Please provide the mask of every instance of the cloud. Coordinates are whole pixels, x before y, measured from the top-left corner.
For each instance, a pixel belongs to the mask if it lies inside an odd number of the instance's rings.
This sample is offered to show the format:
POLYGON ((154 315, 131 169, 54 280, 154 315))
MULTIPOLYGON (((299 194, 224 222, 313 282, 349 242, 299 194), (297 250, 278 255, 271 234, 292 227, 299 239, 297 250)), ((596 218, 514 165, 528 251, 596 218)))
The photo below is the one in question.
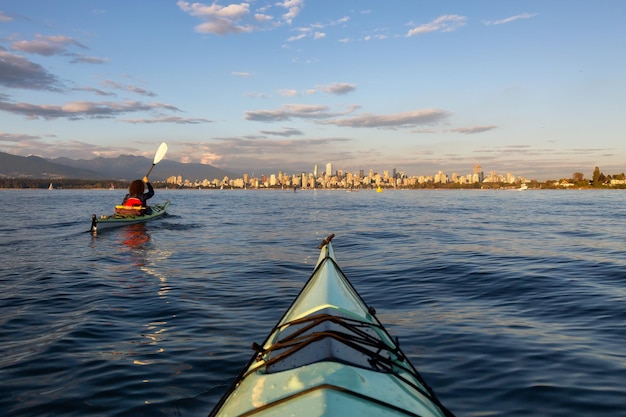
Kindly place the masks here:
MULTIPOLYGON (((293 118, 314 119, 321 119, 338 116, 338 114, 328 112, 328 107, 324 105, 308 105, 291 104, 280 107, 282 109, 272 110, 246 111, 244 116, 246 120, 257 121, 265 121, 269 122, 278 121, 287 121, 293 118)), ((356 107, 348 109, 348 112, 353 111, 356 107)))
POLYGON ((439 123, 448 118, 450 114, 446 111, 433 109, 425 109, 386 115, 380 115, 366 114, 359 116, 339 119, 320 121, 317 123, 324 124, 330 124, 342 127, 381 128, 393 128, 410 127, 422 125, 430 125, 439 123))
POLYGON ((200 3, 190 3, 186 1, 180 0, 176 3, 181 10, 193 16, 205 21, 195 27, 196 31, 200 33, 210 33, 220 35, 224 35, 234 33, 251 32, 254 28, 250 25, 241 26, 237 23, 250 14, 248 3, 232 4, 225 6, 221 6, 215 3, 208 5, 200 3))
POLYGON ((432 32, 451 32, 465 25, 467 18, 459 15, 444 15, 428 23, 421 25, 409 30, 406 36, 409 37, 432 32))
POLYGON ((232 4, 225 6, 221 6, 216 3, 209 5, 210 6, 200 3, 194 3, 192 4, 186 1, 180 0, 177 3, 180 9, 194 16, 209 19, 219 18, 235 20, 239 20, 241 19, 250 13, 248 3, 232 4))
POLYGON ((71 120, 79 120, 87 118, 95 119, 100 118, 112 118, 120 114, 145 111, 155 111, 159 110, 172 111, 181 111, 177 108, 170 105, 159 103, 143 103, 135 101, 113 102, 95 102, 79 101, 69 102, 62 105, 41 105, 25 103, 14 103, 6 101, 0 101, 0 110, 24 116, 30 119, 37 119, 41 118, 48 120, 63 118, 67 118, 71 120))
POLYGON ((16 41, 11 44, 12 49, 45 56, 60 55, 68 55, 67 46, 76 46, 84 49, 88 49, 87 47, 76 41, 72 38, 63 35, 49 36, 36 35, 36 39, 29 41, 16 41))
POLYGON ((282 136, 286 137, 303 135, 303 132, 298 129, 292 128, 283 128, 283 130, 279 131, 275 131, 263 130, 259 132, 266 135, 282 136))
POLYGON ((184 118, 176 116, 165 116, 151 119, 126 119, 122 121, 134 124, 147 124, 162 123, 185 124, 193 124, 208 123, 212 123, 212 121, 208 119, 202 118, 184 118))
POLYGON ((116 96, 118 95, 112 92, 106 92, 102 90, 90 87, 80 87, 78 88, 73 88, 72 90, 76 91, 80 91, 91 92, 97 95, 102 96, 116 96))
POLYGON ((290 37, 285 41, 292 42, 304 39, 310 36, 314 40, 319 40, 327 37, 327 33, 321 29, 323 29, 327 27, 331 27, 335 26, 342 25, 350 21, 350 17, 344 17, 337 20, 329 22, 324 24, 320 23, 316 23, 312 24, 307 27, 300 27, 292 29, 301 33, 290 37))
POLYGON ((245 112, 245 119, 253 121, 286 121, 292 118, 307 118, 324 117, 325 112, 328 110, 328 107, 323 105, 286 105, 278 110, 269 110, 249 111, 245 112))
POLYGON ((79 55, 73 55, 76 57, 70 62, 73 63, 77 63, 98 64, 103 64, 109 61, 109 59, 107 58, 90 57, 79 55))
POLYGON ((39 139, 39 137, 25 134, 13 134, 5 132, 0 131, 0 143, 5 142, 20 143, 18 142, 30 141, 34 140, 39 139))
POLYGON ((388 38, 388 36, 383 34, 378 34, 380 35, 368 35, 363 38, 366 41, 370 41, 374 39, 379 40, 383 40, 388 38))
POLYGON ((103 64, 108 61, 108 58, 91 57, 75 53, 69 51, 68 48, 73 46, 83 49, 89 49, 89 48, 70 37, 61 35, 51 36, 45 36, 37 34, 35 40, 25 41, 27 40, 16 41, 11 44, 12 49, 23 52, 45 56, 51 56, 58 55, 72 57, 71 63, 103 64))
POLYGON ((294 89, 283 89, 278 92, 281 96, 288 97, 292 97, 300 95, 311 95, 316 94, 320 92, 336 95, 344 95, 356 90, 356 85, 349 83, 334 83, 327 85, 323 85, 301 91, 294 89))
POLYGON ((54 75, 50 73, 38 64, 32 62, 22 56, 11 53, 0 45, 0 85, 11 88, 19 88, 35 90, 44 90, 57 92, 61 91, 63 86, 59 79, 54 75))
POLYGON ((279 91, 280 96, 291 97, 298 95, 298 91, 294 89, 283 89, 279 91))
POLYGON ((291 42, 303 39, 308 36, 306 32, 304 32, 300 34, 295 36, 289 37, 287 40, 287 42, 291 42))
POLYGON ((14 20, 13 17, 6 15, 4 12, 0 11, 0 22, 10 22, 14 20))
POLYGON ((272 21, 274 19, 272 16, 265 14, 258 13, 254 15, 255 22, 256 21, 260 23, 264 23, 272 21))
POLYGON ((233 22, 227 19, 215 19, 196 26, 196 31, 203 33, 211 33, 220 35, 224 35, 232 33, 245 33, 252 32, 253 30, 252 26, 237 26, 233 24, 233 22))
POLYGON ((469 134, 481 133, 492 130, 497 128, 497 126, 496 126, 490 125, 492 126, 481 126, 467 127, 463 127, 445 130, 448 132, 460 133, 469 134))
POLYGON ((319 87, 320 90, 331 94, 339 95, 343 95, 351 92, 356 90, 356 85, 349 83, 335 83, 328 85, 319 87))
POLYGON ((101 82, 102 85, 112 88, 116 89, 130 92, 146 96, 153 97, 158 95, 151 91, 136 86, 130 85, 123 85, 111 80, 106 80, 101 82))
POLYGON ((296 18, 301 11, 304 4, 304 0, 286 0, 281 3, 277 3, 277 5, 283 7, 288 10, 283 16, 284 20, 291 25, 292 21, 296 18))
POLYGON ((287 10, 281 16, 273 16, 267 13, 272 7, 261 7, 252 15, 250 11, 250 3, 243 2, 238 4, 234 3, 226 6, 219 5, 215 2, 209 5, 197 2, 193 3, 184 0, 180 0, 176 3, 182 11, 204 21, 195 27, 196 32, 220 35, 224 35, 240 33, 248 33, 265 29, 278 27, 285 24, 291 25, 293 21, 300 13, 304 4, 304 0, 285 0, 274 5, 287 10))
POLYGON ((509 17, 504 19, 493 21, 488 21, 484 23, 487 25, 497 25, 509 23, 517 20, 524 19, 528 19, 537 16, 536 12, 532 14, 530 13, 523 13, 521 14, 509 17))

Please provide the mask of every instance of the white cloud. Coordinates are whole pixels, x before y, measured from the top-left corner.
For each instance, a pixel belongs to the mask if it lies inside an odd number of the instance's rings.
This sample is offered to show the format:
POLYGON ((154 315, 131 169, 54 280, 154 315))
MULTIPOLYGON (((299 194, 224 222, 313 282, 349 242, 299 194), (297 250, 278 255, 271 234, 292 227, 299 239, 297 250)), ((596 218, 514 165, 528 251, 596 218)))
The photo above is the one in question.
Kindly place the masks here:
POLYGON ((304 4, 304 0, 286 0, 281 3, 277 3, 277 5, 282 7, 288 10, 287 13, 283 14, 283 18, 288 24, 292 24, 293 19, 295 19, 301 11, 304 4))
POLYGON ((308 35, 305 33, 301 33, 301 34, 287 38, 287 42, 291 42, 295 41, 300 40, 306 37, 308 35))
POLYGON ((279 93, 281 96, 290 97, 296 96, 298 94, 297 90, 291 89, 282 89, 284 90, 280 90, 279 93))
POLYGON ((245 2, 230 4, 226 6, 222 6, 214 2, 210 4, 206 4, 197 2, 193 3, 183 0, 178 0, 177 5, 182 11, 203 21, 194 28, 198 33, 207 33, 219 35, 224 35, 238 33, 248 33, 263 29, 263 24, 267 28, 276 27, 282 24, 291 24, 293 20, 301 11, 304 3, 303 0, 287 0, 275 5, 288 10, 281 16, 273 16, 268 13, 272 8, 268 6, 259 8, 256 13, 251 14, 250 7, 250 3, 245 2))
POLYGON ((201 19, 206 21, 196 26, 196 31, 202 33, 211 33, 221 35, 232 33, 251 32, 254 28, 250 25, 241 26, 237 23, 249 14, 250 12, 248 3, 232 4, 225 6, 221 6, 215 3, 208 5, 200 3, 190 3, 186 1, 180 0, 176 3, 181 10, 201 19))
POLYGON ((537 16, 536 12, 532 14, 530 13, 523 13, 521 14, 509 17, 504 19, 493 21, 488 21, 484 23, 487 25, 497 25, 509 23, 517 20, 524 19, 528 19, 537 16))
POLYGON ((211 4, 210 6, 200 3, 194 3, 192 4, 186 1, 180 0, 176 3, 182 10, 194 16, 212 19, 213 18, 223 18, 239 20, 249 13, 249 3, 232 4, 227 6, 221 6, 215 3, 211 4))
POLYGON ((465 25, 467 18, 459 15, 444 15, 428 23, 416 27, 408 31, 406 36, 409 37, 432 32, 451 32, 465 25))
POLYGON ((254 15, 254 19, 258 22, 268 22, 273 20, 274 19, 272 16, 265 14, 258 13, 254 15))

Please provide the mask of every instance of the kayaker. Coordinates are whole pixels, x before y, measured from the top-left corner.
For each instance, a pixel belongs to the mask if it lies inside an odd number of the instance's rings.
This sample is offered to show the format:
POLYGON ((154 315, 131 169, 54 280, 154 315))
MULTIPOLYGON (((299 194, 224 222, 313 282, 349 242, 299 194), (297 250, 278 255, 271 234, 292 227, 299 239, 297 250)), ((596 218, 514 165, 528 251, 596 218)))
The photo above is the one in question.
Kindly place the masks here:
POLYGON ((147 200, 154 196, 154 190, 152 186, 149 181, 147 176, 144 176, 142 180, 135 180, 131 183, 129 187, 129 191, 124 198, 122 205, 141 205, 146 207, 146 214, 150 214, 151 210, 147 204, 147 200), (148 191, 144 193, 146 186, 148 191))

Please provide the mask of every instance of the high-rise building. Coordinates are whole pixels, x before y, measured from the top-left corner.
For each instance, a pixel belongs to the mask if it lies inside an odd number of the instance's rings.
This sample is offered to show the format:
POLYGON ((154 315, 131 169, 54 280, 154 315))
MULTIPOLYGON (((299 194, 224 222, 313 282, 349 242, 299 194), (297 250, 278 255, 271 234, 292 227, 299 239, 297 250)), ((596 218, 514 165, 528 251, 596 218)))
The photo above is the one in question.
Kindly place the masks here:
POLYGON ((482 170, 482 168, 480 164, 476 164, 475 166, 474 164, 474 178, 476 178, 478 180, 473 182, 478 182, 482 183, 484 180, 484 174, 482 170))
POLYGON ((331 164, 330 162, 326 164, 326 175, 330 177, 331 176, 333 175, 332 166, 332 162, 331 164))
POLYGON ((314 166, 314 170, 313 172, 314 178, 318 178, 318 166, 316 163, 314 166))

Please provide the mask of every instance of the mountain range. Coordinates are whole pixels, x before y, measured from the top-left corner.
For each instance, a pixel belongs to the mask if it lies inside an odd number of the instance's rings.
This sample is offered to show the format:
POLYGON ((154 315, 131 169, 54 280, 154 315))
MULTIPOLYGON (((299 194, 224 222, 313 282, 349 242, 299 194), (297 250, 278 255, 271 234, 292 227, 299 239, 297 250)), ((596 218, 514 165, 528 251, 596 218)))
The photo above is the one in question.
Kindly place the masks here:
MULTIPOLYGON (((0 152, 0 177, 11 178, 56 179, 83 179, 106 180, 131 180, 144 177, 152 165, 153 160, 141 156, 123 155, 113 158, 98 157, 90 160, 74 160, 66 157, 61 158, 47 159, 35 156, 24 157, 0 152)), ((206 164, 192 163, 182 163, 165 159, 155 167, 150 176, 151 181, 163 181, 172 176, 180 176, 184 179, 195 180, 205 180, 222 179, 226 176, 230 178, 236 177, 239 175, 206 164)))

